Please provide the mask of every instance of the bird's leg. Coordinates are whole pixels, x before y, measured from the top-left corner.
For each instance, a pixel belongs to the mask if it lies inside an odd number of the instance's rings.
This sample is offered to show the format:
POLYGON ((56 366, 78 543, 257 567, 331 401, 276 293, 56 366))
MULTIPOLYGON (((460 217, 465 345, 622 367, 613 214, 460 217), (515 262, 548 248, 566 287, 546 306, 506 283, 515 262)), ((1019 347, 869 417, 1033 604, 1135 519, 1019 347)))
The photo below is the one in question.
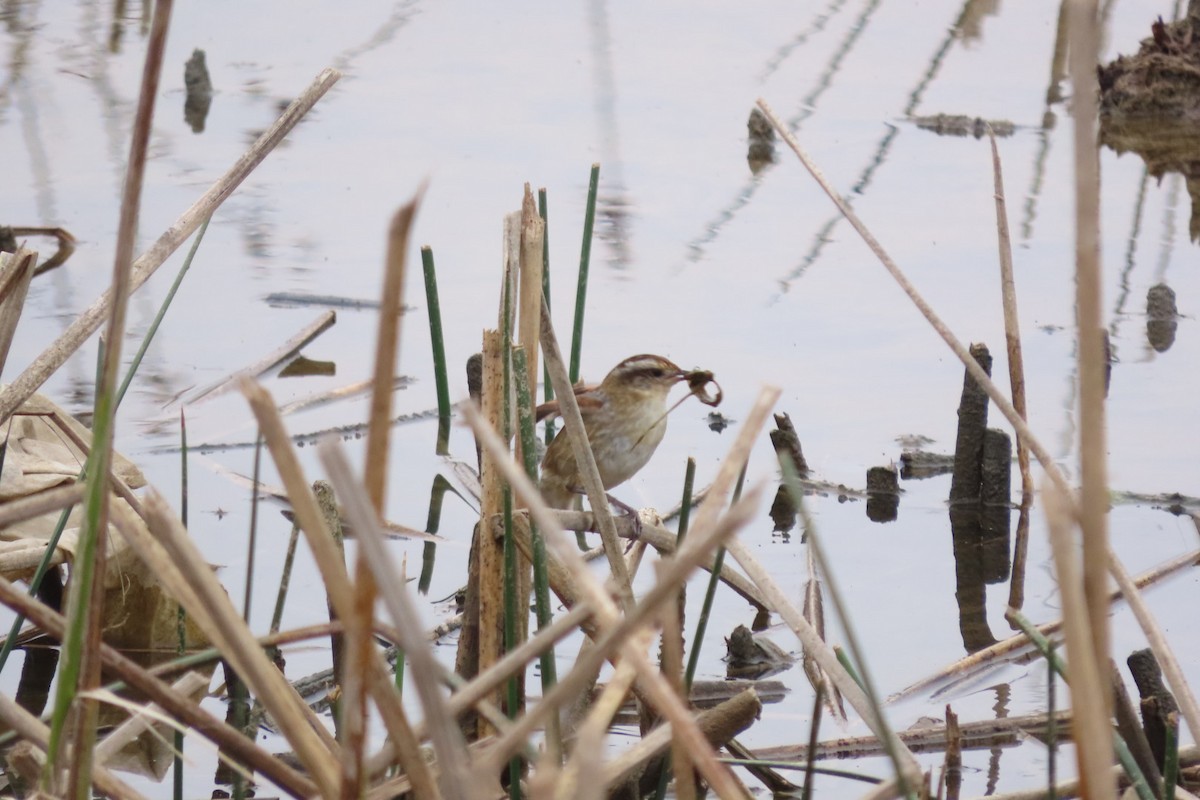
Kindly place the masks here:
POLYGON ((642 530, 642 525, 640 516, 638 510, 632 507, 610 494, 606 493, 606 497, 610 505, 621 511, 623 515, 630 519, 632 526, 632 533, 630 546, 641 538, 642 530))

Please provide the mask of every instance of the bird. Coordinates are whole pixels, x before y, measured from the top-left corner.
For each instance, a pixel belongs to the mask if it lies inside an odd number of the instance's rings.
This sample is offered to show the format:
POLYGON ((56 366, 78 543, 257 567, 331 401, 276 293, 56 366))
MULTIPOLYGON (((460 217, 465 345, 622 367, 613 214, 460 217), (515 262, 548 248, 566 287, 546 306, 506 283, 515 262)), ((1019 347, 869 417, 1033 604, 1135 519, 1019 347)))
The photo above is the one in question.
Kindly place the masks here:
MULTIPOLYGON (((667 398, 671 389, 690 375, 665 357, 651 354, 640 354, 624 359, 609 372, 599 385, 576 385, 574 392, 603 485, 606 491, 628 480, 647 464, 663 438, 667 423, 667 398)), ((583 484, 565 428, 560 430, 548 447, 541 463, 540 491, 550 508, 573 510, 580 509, 583 484)), ((558 400, 553 400, 539 406, 535 412, 538 421, 560 414, 558 400)))

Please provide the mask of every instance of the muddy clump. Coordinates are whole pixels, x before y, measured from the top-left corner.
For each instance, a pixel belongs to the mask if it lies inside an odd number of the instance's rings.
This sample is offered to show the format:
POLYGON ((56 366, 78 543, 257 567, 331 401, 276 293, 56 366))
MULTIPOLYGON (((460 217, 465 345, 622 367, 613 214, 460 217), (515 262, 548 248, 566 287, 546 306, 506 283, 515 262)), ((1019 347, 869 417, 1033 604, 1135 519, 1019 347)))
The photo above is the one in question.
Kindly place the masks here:
POLYGON ((1099 67, 1101 142, 1119 153, 1134 152, 1143 158, 1150 174, 1158 178, 1171 171, 1184 175, 1193 204, 1189 230, 1192 241, 1200 237, 1200 143, 1200 3, 1192 2, 1188 16, 1178 22, 1164 23, 1160 18, 1151 25, 1151 37, 1142 40, 1138 54, 1118 57, 1115 61, 1099 67))

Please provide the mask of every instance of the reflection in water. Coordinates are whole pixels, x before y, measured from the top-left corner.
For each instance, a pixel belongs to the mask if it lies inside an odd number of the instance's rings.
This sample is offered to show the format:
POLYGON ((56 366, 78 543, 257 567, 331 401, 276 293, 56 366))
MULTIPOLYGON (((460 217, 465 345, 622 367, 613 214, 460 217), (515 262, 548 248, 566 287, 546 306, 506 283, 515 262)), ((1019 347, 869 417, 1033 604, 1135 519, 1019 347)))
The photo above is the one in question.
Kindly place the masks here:
POLYGON ((1115 341, 1120 341, 1119 328, 1127 313, 1126 304, 1132 292, 1132 274, 1136 264, 1136 251, 1142 224, 1148 180, 1148 171, 1143 170, 1135 203, 1133 209, 1133 217, 1124 264, 1117 281, 1118 290, 1116 296, 1112 318, 1109 329, 1110 338, 1115 341))
POLYGON ((780 534, 785 542, 790 540, 790 533, 796 525, 797 509, 785 484, 781 484, 778 488, 773 502, 769 511, 769 515, 774 523, 773 532, 780 534))
POLYGON ((1049 83, 1045 96, 1045 107, 1042 118, 1042 125, 1038 135, 1038 146, 1031 174, 1032 182, 1024 204, 1024 214, 1021 224, 1021 239, 1023 243, 1029 242, 1033 234, 1033 222, 1036 216, 1037 201, 1043 187, 1051 140, 1050 133, 1055 127, 1056 117, 1051 109, 1063 101, 1062 85, 1066 77, 1066 48, 1067 38, 1066 15, 1066 3, 1060 3, 1056 29, 1055 46, 1052 54, 1049 83))
MULTIPOLYGON (((955 596, 959 611, 959 627, 966 652, 972 653, 992 645, 997 641, 990 631, 986 615, 986 599, 985 578, 988 571, 987 551, 996 549, 987 545, 983 531, 981 507, 978 503, 963 502, 951 504, 949 511, 955 564, 956 585, 955 596)), ((1007 553, 1007 538, 1002 541, 1007 553)))
POLYGON ((355 63, 360 57, 392 42, 396 33, 408 23, 417 14, 418 0, 400 0, 393 7, 389 15, 364 42, 346 49, 332 60, 333 66, 341 72, 349 74, 353 72, 355 63))
MULTIPOLYGON (((949 509, 956 573, 956 598, 959 609, 960 631, 966 651, 972 653, 996 643, 986 620, 986 584, 1004 582, 1009 576, 1009 548, 1012 453, 1011 440, 1003 430, 987 429, 988 397, 970 374, 965 372, 958 414, 958 425, 949 509)), ((988 349, 983 344, 972 344, 970 350, 972 356, 989 376, 992 362, 988 349)))
MULTIPOLYGON (((910 117, 916 112, 925 93, 937 75, 956 38, 956 34, 968 9, 964 12, 950 29, 931 59, 928 68, 910 94, 903 111, 904 117, 910 117)), ((779 281, 780 292, 775 299, 779 300, 820 256, 826 244, 832 240, 832 231, 842 220, 841 214, 835 211, 813 236, 813 243, 809 251, 790 272, 779 281)), ((842 197, 846 204, 853 207, 853 196, 864 193, 875 172, 886 160, 892 145, 900 130, 897 126, 888 124, 886 132, 849 193, 842 197)), ((851 39, 856 37, 859 29, 866 24, 865 14, 860 24, 855 26, 851 39)), ((878 3, 872 3, 864 13, 872 12, 878 3)))
MULTIPOLYGON (((1019 611, 1023 609, 1025 593, 1025 569, 1027 560, 1030 519, 1030 515, 1033 499, 1032 491, 1023 492, 1018 519, 1013 550, 1008 607, 1019 611)), ((1010 619, 1010 627, 1014 630, 1020 630, 1015 621, 1010 619)))
POLYGON ((989 16, 994 16, 998 13, 999 0, 972 0, 965 5, 957 27, 958 33, 961 40, 968 43, 976 43, 982 41, 982 29, 984 19, 989 16))
POLYGON ((606 262, 618 270, 624 270, 632 264, 629 243, 629 203, 623 178, 623 168, 616 111, 616 90, 613 74, 611 38, 608 22, 608 10, 605 0, 593 0, 589 5, 589 29, 592 52, 594 91, 593 97, 600 135, 599 148, 607 177, 605 194, 598 196, 597 215, 599 222, 597 234, 611 252, 606 262))
MULTIPOLYGON (((879 6, 879 0, 874 0, 866 5, 859 16, 850 27, 848 36, 834 52, 829 62, 817 77, 815 85, 811 91, 797 102, 798 112, 784 121, 790 131, 797 132, 804 121, 815 113, 821 96, 833 86, 833 78, 840 70, 843 61, 853 51, 854 46, 865 29, 872 14, 879 6)), ((705 224, 702 235, 688 244, 687 261, 693 263, 703 258, 707 246, 717 239, 723 229, 750 200, 770 170, 766 169, 755 171, 752 166, 750 180, 740 188, 731 202, 717 214, 716 218, 705 224)))
MULTIPOLYGON (((1003 749, 997 742, 990 750, 985 797, 995 794, 1000 774, 1000 759, 1003 749)), ((1002 683, 995 686, 996 700, 992 708, 994 715, 994 719, 1001 720, 1009 717, 1009 705, 1011 693, 1011 687, 1006 683, 1002 683)))
POLYGON ((823 31, 827 24, 845 4, 846 0, 832 0, 826 8, 811 21, 806 28, 797 34, 790 40, 776 50, 768 60, 758 78, 759 83, 765 83, 779 67, 783 63, 800 47, 805 44, 814 35, 823 31))
MULTIPOLYGON (((1162 247, 1154 273, 1155 284, 1148 289, 1146 299, 1146 341, 1154 352, 1163 353, 1170 349, 1174 342, 1178 324, 1178 314, 1174 292, 1164 281, 1173 253, 1172 243, 1176 235, 1175 224, 1178 196, 1183 179, 1179 175, 1173 174, 1167 177, 1168 188, 1164 201, 1162 247)), ((1120 326, 1131 313, 1126 306, 1131 297, 1133 285, 1132 274, 1136 264, 1136 246, 1139 239, 1150 170, 1148 166, 1143 172, 1134 209, 1134 217, 1124 264, 1118 280, 1118 291, 1109 331, 1111 341, 1119 341, 1120 326)))

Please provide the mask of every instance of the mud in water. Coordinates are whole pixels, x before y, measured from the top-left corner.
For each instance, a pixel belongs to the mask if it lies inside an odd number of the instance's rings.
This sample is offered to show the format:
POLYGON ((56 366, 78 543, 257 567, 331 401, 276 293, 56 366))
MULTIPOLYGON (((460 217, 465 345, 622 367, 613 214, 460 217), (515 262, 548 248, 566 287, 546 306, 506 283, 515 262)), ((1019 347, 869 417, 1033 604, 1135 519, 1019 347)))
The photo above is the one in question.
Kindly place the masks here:
POLYGON ((1200 239, 1200 168, 1200 17, 1189 16, 1177 22, 1164 23, 1161 18, 1152 23, 1150 37, 1143 40, 1136 55, 1122 56, 1097 70, 1101 92, 1101 142, 1118 153, 1133 152, 1143 157, 1150 175, 1159 178, 1172 171, 1184 176, 1193 206, 1188 230, 1192 241, 1200 239))

